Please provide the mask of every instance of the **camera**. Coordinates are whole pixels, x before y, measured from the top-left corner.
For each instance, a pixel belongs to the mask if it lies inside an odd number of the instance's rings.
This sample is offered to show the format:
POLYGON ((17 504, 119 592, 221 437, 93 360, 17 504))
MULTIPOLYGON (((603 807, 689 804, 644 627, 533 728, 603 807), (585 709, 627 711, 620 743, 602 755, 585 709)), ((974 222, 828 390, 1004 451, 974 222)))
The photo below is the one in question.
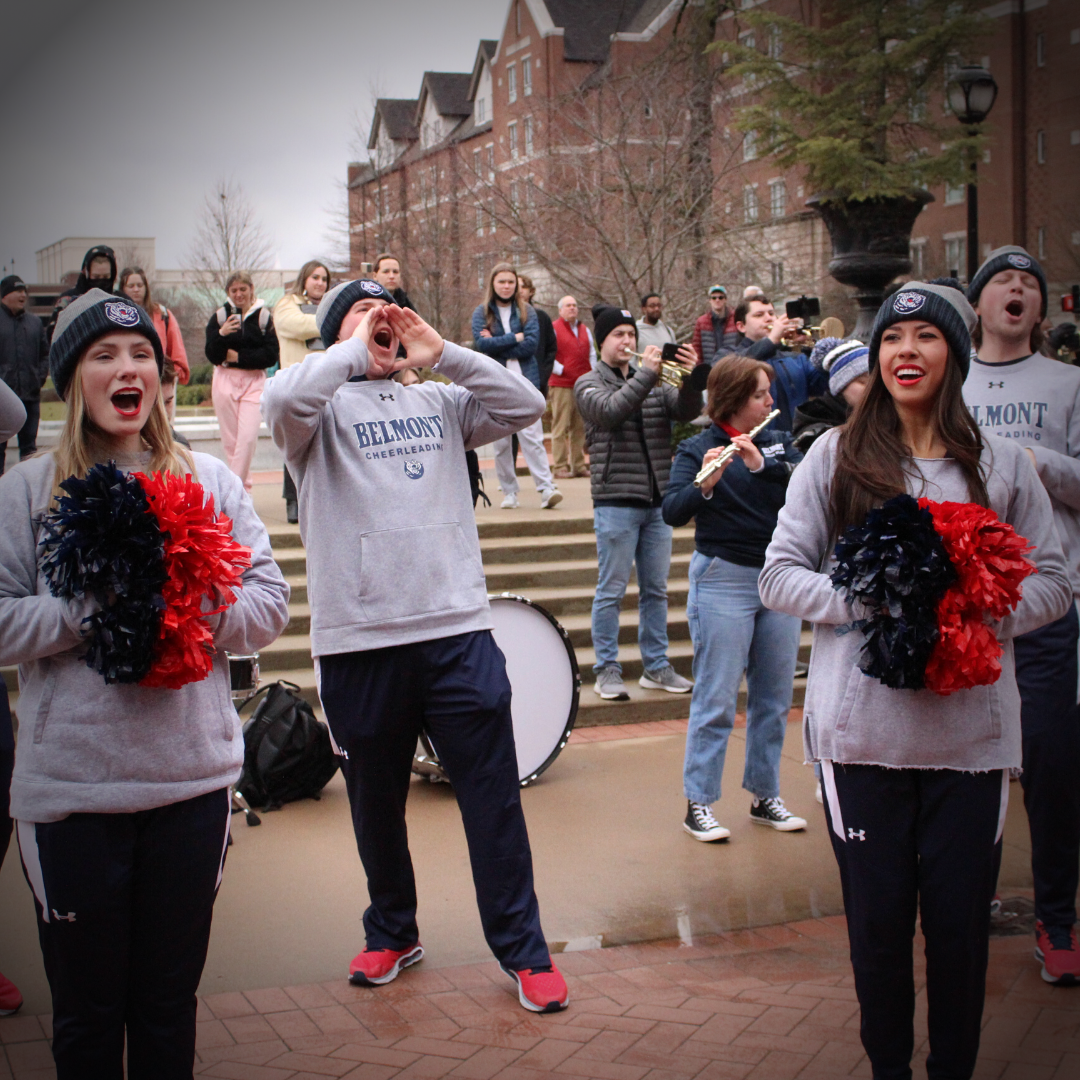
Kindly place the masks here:
POLYGON ((798 299, 787 301, 785 306, 787 318, 791 320, 802 319, 804 325, 808 325, 820 316, 820 303, 818 298, 802 295, 798 299))

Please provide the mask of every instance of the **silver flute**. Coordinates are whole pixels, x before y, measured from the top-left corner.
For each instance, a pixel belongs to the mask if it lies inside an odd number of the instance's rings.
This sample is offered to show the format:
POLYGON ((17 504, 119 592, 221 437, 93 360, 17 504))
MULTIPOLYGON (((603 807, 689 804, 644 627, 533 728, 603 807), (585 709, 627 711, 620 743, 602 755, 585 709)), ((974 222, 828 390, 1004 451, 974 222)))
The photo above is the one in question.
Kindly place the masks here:
MULTIPOLYGON (((720 468, 737 453, 737 448, 733 442, 721 451, 719 455, 699 471, 694 480, 694 488, 700 488, 705 480, 720 468)), ((760 423, 746 434, 751 440, 780 415, 780 409, 775 409, 760 423)))

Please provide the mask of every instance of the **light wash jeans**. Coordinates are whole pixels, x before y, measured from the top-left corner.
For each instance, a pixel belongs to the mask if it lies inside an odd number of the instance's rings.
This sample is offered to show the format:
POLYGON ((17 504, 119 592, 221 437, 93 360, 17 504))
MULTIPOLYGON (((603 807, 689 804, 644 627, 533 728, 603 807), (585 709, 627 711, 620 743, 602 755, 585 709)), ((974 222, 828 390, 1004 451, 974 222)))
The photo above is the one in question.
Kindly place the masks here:
POLYGON ((636 563, 639 592, 639 645, 646 672, 667 667, 667 584, 672 550, 672 528, 663 521, 661 509, 594 505, 594 525, 598 549, 599 579, 592 608, 592 637, 596 658, 594 672, 606 667, 621 669, 618 660, 619 609, 633 568, 636 563))
POLYGON ((729 736, 734 723, 739 685, 745 670, 748 686, 746 757, 742 787, 760 799, 779 796, 779 764, 791 702, 801 626, 800 619, 764 608, 758 590, 759 568, 742 566, 693 552, 689 574, 688 619, 694 648, 693 671, 694 679, 684 765, 684 790, 687 800, 708 805, 720 799, 722 775, 729 736))

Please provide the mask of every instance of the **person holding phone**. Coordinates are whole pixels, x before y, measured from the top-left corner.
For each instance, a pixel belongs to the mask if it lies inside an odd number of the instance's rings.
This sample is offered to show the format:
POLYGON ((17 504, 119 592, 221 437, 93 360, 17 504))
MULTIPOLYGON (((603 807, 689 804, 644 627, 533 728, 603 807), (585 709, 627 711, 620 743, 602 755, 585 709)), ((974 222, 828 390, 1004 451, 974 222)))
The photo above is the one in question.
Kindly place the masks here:
POLYGON ((212 386, 212 400, 219 424, 228 467, 241 478, 248 493, 252 488, 250 470, 256 447, 260 422, 260 404, 266 380, 266 370, 279 362, 279 346, 271 314, 262 300, 256 297, 252 276, 243 270, 230 275, 226 285, 228 302, 213 313, 207 325, 205 355, 215 367, 212 386))

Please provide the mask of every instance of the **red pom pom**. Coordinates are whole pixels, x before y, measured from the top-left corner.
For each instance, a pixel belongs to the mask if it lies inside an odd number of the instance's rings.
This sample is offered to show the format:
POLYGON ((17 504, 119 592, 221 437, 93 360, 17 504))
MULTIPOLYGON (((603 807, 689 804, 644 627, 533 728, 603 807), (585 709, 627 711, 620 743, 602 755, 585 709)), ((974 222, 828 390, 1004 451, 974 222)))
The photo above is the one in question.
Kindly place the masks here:
POLYGON ((938 604, 939 639, 926 666, 926 687, 943 696, 959 690, 995 683, 1000 676, 1002 649, 987 621, 1003 619, 1020 601, 1022 580, 1037 570, 1025 556, 1032 548, 1011 526, 1000 521, 992 510, 969 503, 937 503, 922 499, 919 504, 927 508, 959 577, 938 604))
POLYGON ((251 551, 233 540, 231 519, 215 513, 213 496, 204 499, 204 488, 189 475, 180 476, 159 472, 152 475, 135 474, 147 496, 165 543, 165 566, 169 577, 162 594, 166 604, 153 666, 140 686, 175 689, 206 678, 214 666, 213 636, 207 618, 222 611, 236 601, 235 589, 240 587, 243 571, 251 565, 251 551))

